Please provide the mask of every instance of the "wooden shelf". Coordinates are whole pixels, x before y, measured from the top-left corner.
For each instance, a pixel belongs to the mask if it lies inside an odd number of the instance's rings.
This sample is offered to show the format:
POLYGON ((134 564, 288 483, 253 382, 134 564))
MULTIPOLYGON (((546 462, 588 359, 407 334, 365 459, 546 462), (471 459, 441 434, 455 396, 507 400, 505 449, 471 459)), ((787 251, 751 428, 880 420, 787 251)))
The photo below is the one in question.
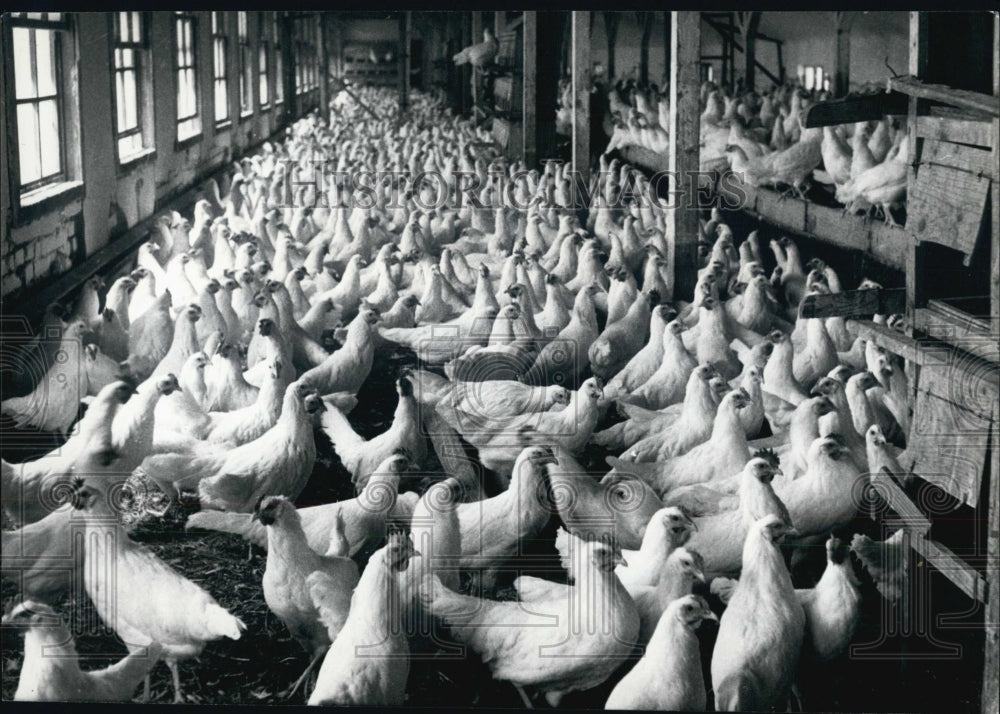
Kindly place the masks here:
POLYGON ((846 214, 840 209, 821 205, 792 196, 783 198, 780 194, 770 188, 754 187, 743 184, 747 197, 743 210, 775 226, 827 243, 867 253, 883 264, 898 270, 904 270, 909 239, 905 229, 888 225, 878 220, 866 221, 863 216, 846 214))
POLYGON ((1000 117, 1000 97, 965 90, 961 90, 938 84, 929 84, 911 76, 888 79, 888 89, 908 95, 912 97, 937 101, 988 115, 992 117, 1000 117))
POLYGON ((899 92, 887 92, 875 94, 850 96, 835 100, 813 104, 806 110, 805 121, 806 128, 831 126, 862 121, 879 120, 887 115, 900 115, 908 113, 909 96, 899 92))

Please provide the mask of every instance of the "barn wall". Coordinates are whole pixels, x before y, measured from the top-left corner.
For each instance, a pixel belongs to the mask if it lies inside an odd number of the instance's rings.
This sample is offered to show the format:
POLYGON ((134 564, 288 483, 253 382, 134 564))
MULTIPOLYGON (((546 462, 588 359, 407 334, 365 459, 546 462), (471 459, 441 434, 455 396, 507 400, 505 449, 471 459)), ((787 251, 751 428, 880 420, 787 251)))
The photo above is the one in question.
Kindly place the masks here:
MULTIPOLYGON (((73 13, 76 57, 64 58, 78 78, 81 174, 72 177, 84 182, 81 195, 14 223, 13 211, 7 208, 9 152, 3 151, 2 165, 4 212, 2 251, 2 296, 6 296, 68 270, 141 220, 153 214, 156 207, 280 128, 282 107, 260 110, 254 73, 255 112, 242 120, 239 116, 236 12, 227 12, 231 36, 228 55, 230 126, 216 130, 213 118, 211 12, 197 12, 197 58, 202 118, 202 137, 178 146, 176 142, 176 98, 173 14, 167 11, 147 12, 154 98, 152 126, 155 152, 124 166, 118 166, 111 118, 114 110, 109 41, 111 30, 109 13, 73 13)), ((259 13, 248 14, 252 61, 256 62, 259 13)), ((2 136, 8 136, 5 111, 2 136)), ((269 95, 274 98, 273 70, 269 95)), ((284 65, 291 69, 290 57, 286 56, 284 65)))
MULTIPOLYGON (((898 72, 903 74, 908 60, 908 14, 904 12, 854 12, 851 27, 851 58, 850 73, 852 88, 868 82, 882 82, 889 74, 885 60, 898 72)), ((765 12, 761 17, 760 31, 769 36, 784 40, 783 58, 788 78, 794 77, 797 65, 819 65, 827 72, 834 72, 835 38, 832 13, 827 11, 805 12, 765 12)), ((617 76, 638 76, 642 29, 633 12, 620 12, 615 55, 617 76)), ((649 58, 650 80, 662 85, 665 79, 665 58, 663 12, 656 12, 650 40, 649 58)), ((606 65, 608 56, 604 12, 596 12, 593 23, 592 44, 593 61, 606 65)), ((702 55, 721 55, 722 43, 719 33, 707 23, 702 22, 702 55)), ((756 49, 757 60, 777 75, 778 62, 776 45, 770 42, 758 42, 756 49)), ((757 90, 766 90, 771 84, 770 78, 757 72, 757 90)), ((738 77, 743 72, 743 54, 737 50, 735 57, 738 77)), ((721 60, 710 61, 718 78, 721 71, 721 60)))

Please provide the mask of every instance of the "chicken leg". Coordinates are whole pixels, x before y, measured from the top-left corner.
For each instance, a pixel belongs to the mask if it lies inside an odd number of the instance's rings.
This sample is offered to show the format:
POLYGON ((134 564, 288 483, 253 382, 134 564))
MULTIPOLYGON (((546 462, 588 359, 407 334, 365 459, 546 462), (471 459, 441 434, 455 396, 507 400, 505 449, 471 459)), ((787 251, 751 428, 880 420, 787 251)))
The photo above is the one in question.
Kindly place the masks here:
POLYGON ((522 686, 518 685, 514 685, 524 704, 526 709, 533 709, 534 707, 529 696, 522 686))
POLYGON ((178 704, 184 702, 180 683, 178 663, 175 659, 165 659, 166 663, 171 672, 174 691, 174 698, 173 703, 178 704))
POLYGON ((284 695, 284 698, 291 698, 302 684, 312 672, 313 669, 326 653, 326 649, 323 648, 315 653, 309 664, 302 674, 294 684, 287 694, 284 695))

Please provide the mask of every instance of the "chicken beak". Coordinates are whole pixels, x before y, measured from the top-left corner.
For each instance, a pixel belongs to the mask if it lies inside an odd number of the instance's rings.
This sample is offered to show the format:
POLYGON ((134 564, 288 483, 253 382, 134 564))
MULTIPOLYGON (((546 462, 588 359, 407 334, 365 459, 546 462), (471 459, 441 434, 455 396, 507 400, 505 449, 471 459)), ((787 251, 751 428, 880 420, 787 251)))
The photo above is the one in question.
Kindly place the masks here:
POLYGON ((700 582, 705 583, 706 579, 703 571, 699 569, 693 572, 695 579, 700 582))
POLYGON ((719 622, 719 618, 714 612, 709 609, 705 609, 703 616, 703 619, 707 620, 711 620, 719 622))
POLYGON ((629 567, 628 563, 622 554, 619 553, 616 557, 615 564, 625 567, 629 567))
POLYGON ((260 520, 260 514, 259 510, 254 510, 251 515, 251 522, 259 522, 260 520))

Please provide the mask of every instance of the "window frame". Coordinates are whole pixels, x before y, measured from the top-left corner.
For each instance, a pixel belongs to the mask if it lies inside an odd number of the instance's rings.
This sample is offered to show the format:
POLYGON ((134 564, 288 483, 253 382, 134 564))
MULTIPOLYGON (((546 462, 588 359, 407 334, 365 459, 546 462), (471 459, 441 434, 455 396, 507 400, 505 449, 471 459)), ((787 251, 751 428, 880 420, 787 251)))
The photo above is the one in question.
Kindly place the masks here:
POLYGON ((227 11, 210 11, 212 27, 212 76, 213 116, 214 126, 217 131, 227 129, 232 126, 233 115, 230 103, 228 76, 229 62, 227 24, 227 11), (218 118, 219 98, 219 88, 220 82, 223 86, 224 105, 226 113, 223 118, 218 118), (221 46, 221 76, 219 72, 220 64, 219 47, 221 46))
POLYGON ((149 27, 150 17, 148 12, 142 11, 109 12, 109 36, 112 40, 109 44, 111 79, 111 95, 113 112, 112 127, 115 147, 116 163, 119 169, 155 155, 154 137, 152 127, 152 108, 154 95, 149 27), (133 70, 136 78, 136 128, 123 133, 118 130, 118 114, 117 76, 120 70, 117 68, 116 53, 118 49, 132 49, 135 54, 135 58, 133 70), (140 40, 136 42, 121 43, 118 27, 120 12, 138 12, 140 24, 140 40), (141 145, 134 153, 121 156, 120 139, 139 134, 141 145))
POLYGON ((199 60, 197 45, 198 33, 198 17, 196 13, 183 11, 175 11, 172 18, 173 22, 173 42, 172 52, 174 60, 175 99, 179 93, 180 71, 185 70, 192 71, 195 106, 195 113, 182 117, 178 116, 179 106, 175 106, 175 148, 182 148, 201 139, 204 132, 204 120, 198 68, 199 60), (179 59, 180 49, 180 26, 181 22, 191 22, 191 64, 182 66, 179 59), (181 137, 180 132, 181 125, 196 119, 197 129, 192 133, 181 137))
MULTIPOLYGON (((9 36, 5 39, 11 54, 9 65, 11 74, 9 89, 11 113, 10 118, 15 140, 13 148, 17 150, 8 153, 11 167, 16 166, 16 181, 11 180, 11 187, 20 199, 51 185, 66 183, 69 179, 66 133, 65 80, 64 74, 63 33, 70 31, 68 19, 52 20, 15 17, 9 17, 9 36), (20 127, 18 121, 18 108, 24 104, 40 104, 54 99, 56 104, 57 122, 57 132, 59 136, 59 170, 51 174, 43 175, 27 183, 22 183, 20 173, 20 127), (48 31, 53 33, 54 72, 55 76, 54 87, 56 93, 19 100, 16 95, 16 81, 13 52, 13 32, 15 28, 33 31, 48 31)), ((37 51, 33 49, 31 59, 33 76, 37 76, 37 51)), ((30 34, 30 41, 34 47, 35 35, 30 34)))
POLYGON ((255 112, 255 103, 254 81, 256 74, 253 61, 253 45, 250 35, 250 13, 246 11, 237 11, 237 56, 239 115, 241 121, 251 118, 255 112))
POLYGON ((71 80, 76 76, 70 70, 77 58, 76 35, 78 28, 73 12, 41 13, 43 19, 14 17, 12 13, 5 15, 0 27, 0 80, 5 98, 15 95, 15 74, 13 58, 13 26, 57 30, 65 34, 60 43, 60 91, 62 98, 60 121, 63 177, 61 181, 54 181, 29 191, 22 191, 20 181, 20 157, 16 110, 13 102, 3 101, 0 105, 0 111, 4 112, 7 130, 0 143, 6 152, 8 167, 8 183, 4 204, 10 208, 9 219, 5 219, 5 230, 20 228, 82 197, 84 192, 80 146, 79 84, 71 80), (61 15, 58 20, 47 19, 50 14, 61 15))
POLYGON ((283 105, 285 101, 285 75, 287 70, 284 52, 284 45, 282 36, 283 18, 278 11, 272 11, 273 25, 272 25, 274 41, 273 48, 274 88, 274 94, 272 102, 275 107, 283 105))
POLYGON ((258 12, 256 66, 257 88, 257 105, 262 112, 269 109, 271 105, 271 95, 270 86, 272 61, 270 55, 270 43, 268 37, 274 34, 270 24, 275 22, 273 13, 263 12, 258 12), (263 59, 263 67, 261 67, 261 59, 263 59))

